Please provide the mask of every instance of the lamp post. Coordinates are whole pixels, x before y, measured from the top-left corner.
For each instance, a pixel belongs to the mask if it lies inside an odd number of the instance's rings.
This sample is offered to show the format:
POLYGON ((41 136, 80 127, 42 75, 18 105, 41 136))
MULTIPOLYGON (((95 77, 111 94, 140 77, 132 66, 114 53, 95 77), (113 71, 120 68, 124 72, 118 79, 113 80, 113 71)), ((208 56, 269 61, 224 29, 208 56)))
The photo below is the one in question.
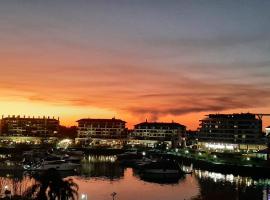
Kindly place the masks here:
POLYGON ((114 192, 110 195, 112 196, 112 200, 115 200, 115 196, 118 194, 115 192, 114 192))

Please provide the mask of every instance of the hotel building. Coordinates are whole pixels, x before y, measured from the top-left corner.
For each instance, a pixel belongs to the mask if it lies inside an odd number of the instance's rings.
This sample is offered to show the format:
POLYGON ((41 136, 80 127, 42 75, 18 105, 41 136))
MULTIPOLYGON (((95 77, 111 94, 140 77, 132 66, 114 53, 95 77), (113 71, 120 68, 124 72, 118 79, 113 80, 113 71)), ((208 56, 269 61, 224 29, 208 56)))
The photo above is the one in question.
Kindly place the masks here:
POLYGON ((237 149, 244 150, 258 150, 266 148, 265 143, 264 136, 262 132, 262 120, 254 114, 248 113, 241 113, 239 114, 211 114, 206 117, 200 121, 200 126, 198 132, 198 143, 200 147, 211 149, 216 149, 233 150, 237 149))
POLYGON ((48 117, 25 117, 17 116, 13 115, 13 116, 2 117, 0 124, 1 130, 0 143, 11 144, 25 143, 30 144, 39 144, 43 142, 51 143, 55 141, 58 133, 59 127, 59 119, 56 119, 48 117))
POLYGON ((93 119, 88 118, 84 119, 77 120, 78 124, 78 125, 76 143, 82 143, 86 144, 90 143, 90 145, 97 145, 102 146, 102 145, 106 146, 107 145, 111 146, 112 145, 116 146, 122 144, 123 140, 125 140, 127 136, 126 122, 122 120, 113 118, 111 119, 93 119))
POLYGON ((53 137, 57 135, 59 127, 59 119, 56 119, 48 117, 41 117, 43 118, 37 117, 30 117, 10 116, 6 117, 2 116, 1 123, 1 135, 4 136, 14 136, 35 137, 53 137))
POLYGON ((131 135, 131 139, 129 140, 129 144, 134 145, 141 145, 149 147, 155 147, 156 144, 160 142, 165 142, 168 146, 169 147, 174 147, 178 146, 181 140, 182 136, 184 136, 186 131, 186 127, 185 126, 178 123, 172 122, 173 123, 153 122, 149 122, 145 121, 147 122, 140 123, 134 126, 134 129, 131 135))

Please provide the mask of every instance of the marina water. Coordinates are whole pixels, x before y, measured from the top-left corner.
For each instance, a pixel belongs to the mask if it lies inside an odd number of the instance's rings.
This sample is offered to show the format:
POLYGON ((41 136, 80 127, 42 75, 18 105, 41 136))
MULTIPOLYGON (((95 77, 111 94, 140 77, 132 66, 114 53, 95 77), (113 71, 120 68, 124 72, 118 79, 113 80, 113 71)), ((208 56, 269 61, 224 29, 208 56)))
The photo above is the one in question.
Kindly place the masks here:
MULTIPOLYGON (((236 200, 266 200, 270 199, 269 189, 270 183, 270 179, 257 179, 249 177, 243 177, 230 174, 223 174, 197 169, 193 169, 193 174, 188 174, 181 178, 177 181, 169 183, 155 180, 148 181, 142 180, 139 174, 135 169, 121 167, 116 161, 116 156, 89 155, 84 157, 82 161, 82 168, 79 172, 62 174, 63 177, 72 177, 74 181, 79 185, 79 199, 88 200, 105 200, 113 199, 126 200, 197 200, 201 199, 236 200)), ((0 186, 3 194, 4 189, 8 187, 14 194, 22 194, 25 189, 36 181, 31 174, 27 173, 11 171, 6 170, 1 172, 0 176, 0 186)), ((189 169, 191 167, 186 165, 185 169, 189 169)))

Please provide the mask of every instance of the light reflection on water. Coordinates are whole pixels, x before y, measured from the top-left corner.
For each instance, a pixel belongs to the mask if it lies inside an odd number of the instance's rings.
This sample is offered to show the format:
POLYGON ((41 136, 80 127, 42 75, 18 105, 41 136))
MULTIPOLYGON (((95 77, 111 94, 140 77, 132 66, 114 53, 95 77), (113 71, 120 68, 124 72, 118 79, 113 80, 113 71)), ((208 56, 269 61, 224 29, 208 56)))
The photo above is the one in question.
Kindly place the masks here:
MULTIPOLYGON (((207 171, 204 170, 194 169, 192 175, 187 175, 176 183, 170 184, 150 182, 146 182, 140 179, 140 176, 132 168, 122 168, 116 161, 116 156, 86 156, 82 161, 82 168, 79 175, 73 174, 63 174, 64 177, 72 177, 75 182, 79 184, 79 194, 87 194, 89 200, 99 200, 112 199, 110 195, 111 193, 116 192, 117 194, 115 199, 124 200, 136 200, 140 199, 151 200, 162 200, 166 199, 171 200, 187 199, 197 200, 208 199, 206 200, 216 199, 220 200, 235 199, 239 199, 266 200, 270 199, 269 191, 270 185, 270 179, 253 179, 249 177, 243 177, 230 174, 224 174, 207 171)), ((0 174, 0 183, 1 193, 3 189, 7 184, 13 193, 21 194, 25 189, 35 182, 34 179, 19 173, 7 172, 2 171, 0 174)), ((183 170, 190 171, 190 167, 185 166, 183 170)))
MULTIPOLYGON (((270 179, 253 179, 250 177, 235 176, 231 174, 224 174, 202 170, 194 169, 192 175, 187 175, 177 183, 172 184, 158 183, 150 183, 141 180, 136 171, 129 168, 124 170, 114 162, 116 157, 112 156, 91 156, 85 159, 85 164, 86 168, 93 168, 94 163, 102 163, 108 168, 115 167, 118 172, 119 177, 116 179, 105 179, 101 180, 96 178, 86 178, 85 183, 80 183, 83 189, 87 185, 95 188, 97 184, 102 189, 98 191, 94 189, 88 192, 89 189, 82 190, 80 191, 88 193, 95 199, 108 199, 104 197, 114 190, 118 192, 119 199, 149 199, 147 200, 156 199, 214 199, 249 199, 268 200, 269 192, 268 188, 270 185, 270 179), (129 197, 125 195, 129 193, 129 197)), ((183 169, 190 172, 190 167, 184 165, 183 169)), ((73 177, 79 182, 81 178, 73 177)), ((100 170, 99 168, 93 171, 100 170)))

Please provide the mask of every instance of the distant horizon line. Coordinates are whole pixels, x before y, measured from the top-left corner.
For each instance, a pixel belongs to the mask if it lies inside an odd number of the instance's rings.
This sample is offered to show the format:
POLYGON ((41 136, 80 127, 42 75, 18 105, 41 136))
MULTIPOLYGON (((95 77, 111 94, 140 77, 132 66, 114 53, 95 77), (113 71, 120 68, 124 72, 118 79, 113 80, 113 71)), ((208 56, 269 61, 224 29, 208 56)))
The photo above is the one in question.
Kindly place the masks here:
MULTIPOLYGON (((2 114, 2 118, 0 119, 9 118, 21 118, 40 119, 55 119, 59 121, 59 125, 61 126, 70 127, 76 126, 76 122, 81 119, 102 119, 107 120, 114 119, 118 119, 123 121, 122 119, 123 118, 117 118, 114 116, 110 118, 109 117, 107 118, 101 117, 103 118, 93 117, 83 117, 79 118, 76 120, 74 120, 74 123, 64 123, 68 121, 64 120, 64 121, 59 120, 61 119, 58 115, 57 117, 48 115, 23 115, 19 114, 15 115, 7 114, 8 115, 2 114)), ((257 113, 259 112, 254 113, 247 111, 249 112, 235 112, 231 113, 225 112, 220 112, 210 113, 205 115, 205 114, 202 116, 207 116, 211 115, 220 114, 230 115, 237 114, 250 114, 258 116, 258 118, 262 121, 263 121, 262 118, 264 115, 269 116, 270 116, 270 114, 266 113, 257 113)), ((152 120, 148 121, 148 118, 145 118, 145 121, 142 121, 131 125, 133 126, 137 124, 145 122, 154 123, 180 123, 176 120, 152 120)), ((188 130, 196 130, 199 126, 191 128, 188 128, 188 126, 183 124, 181 125, 184 125, 187 129, 188 130)), ((130 127, 130 122, 126 121, 123 122, 129 124, 127 127, 129 130, 131 126, 130 127)))

